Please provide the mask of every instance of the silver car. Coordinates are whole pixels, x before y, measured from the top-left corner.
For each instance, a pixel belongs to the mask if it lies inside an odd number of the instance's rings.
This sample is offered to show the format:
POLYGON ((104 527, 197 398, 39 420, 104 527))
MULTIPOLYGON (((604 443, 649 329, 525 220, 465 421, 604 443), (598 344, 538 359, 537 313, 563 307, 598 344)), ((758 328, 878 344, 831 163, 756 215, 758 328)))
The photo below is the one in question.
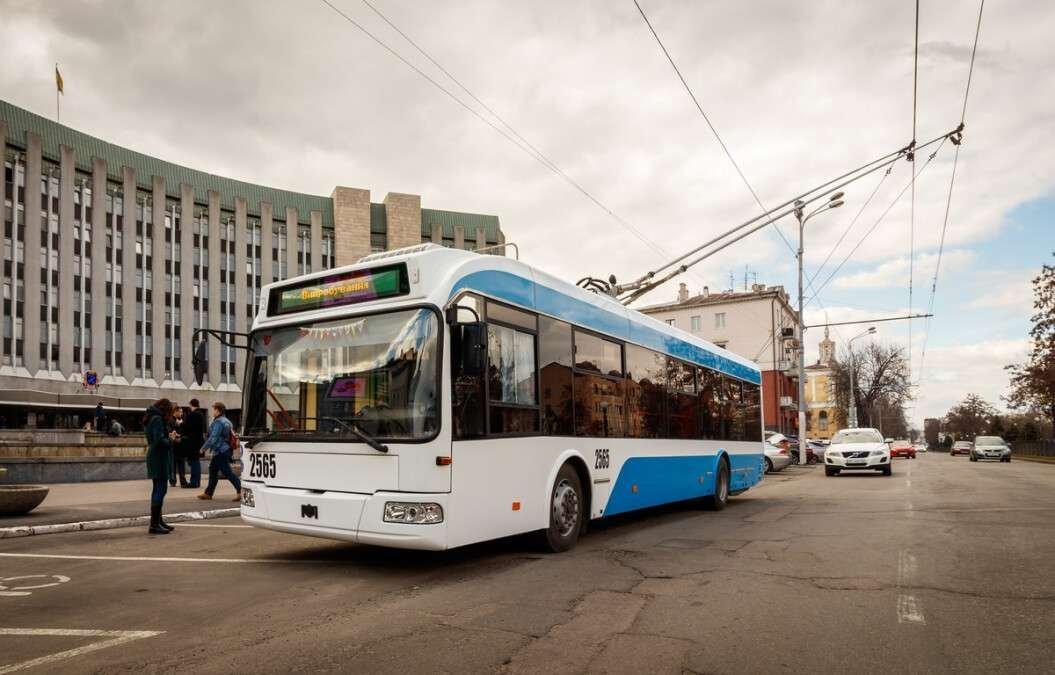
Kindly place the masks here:
POLYGON ((971 449, 969 457, 972 462, 982 459, 994 459, 1004 462, 1011 462, 1011 450, 1009 446, 1001 437, 995 436, 977 436, 971 449))
POLYGON ((766 440, 764 449, 765 459, 765 473, 779 472, 791 464, 792 460, 789 451, 785 448, 779 448, 766 440))

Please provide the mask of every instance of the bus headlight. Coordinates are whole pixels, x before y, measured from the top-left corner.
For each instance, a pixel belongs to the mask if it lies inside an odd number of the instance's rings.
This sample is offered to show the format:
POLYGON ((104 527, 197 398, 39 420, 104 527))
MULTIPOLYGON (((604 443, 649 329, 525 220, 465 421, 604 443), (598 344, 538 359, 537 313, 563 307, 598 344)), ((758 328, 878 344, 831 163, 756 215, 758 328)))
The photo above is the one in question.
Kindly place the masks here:
POLYGON ((438 503, 406 502, 385 502, 383 521, 392 523, 415 524, 433 524, 443 522, 443 509, 438 503))

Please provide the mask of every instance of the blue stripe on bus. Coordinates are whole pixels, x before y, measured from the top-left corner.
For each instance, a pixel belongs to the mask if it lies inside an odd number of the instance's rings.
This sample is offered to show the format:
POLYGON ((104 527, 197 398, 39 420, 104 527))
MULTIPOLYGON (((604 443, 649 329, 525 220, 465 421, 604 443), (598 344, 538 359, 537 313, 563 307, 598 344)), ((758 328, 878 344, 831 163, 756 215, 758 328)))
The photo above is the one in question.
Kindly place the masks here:
MULTIPOLYGON (((604 514, 608 516, 640 509, 713 495, 715 487, 716 454, 703 455, 644 457, 631 457, 624 462, 611 490, 604 514)), ((762 474, 762 454, 757 454, 726 455, 730 462, 730 491, 745 490, 758 483, 762 474)))
POLYGON ((616 338, 640 344, 671 356, 691 362, 755 384, 761 384, 760 372, 738 362, 635 321, 515 274, 496 270, 472 272, 455 282, 449 297, 453 298, 461 290, 473 290, 544 313, 616 338))

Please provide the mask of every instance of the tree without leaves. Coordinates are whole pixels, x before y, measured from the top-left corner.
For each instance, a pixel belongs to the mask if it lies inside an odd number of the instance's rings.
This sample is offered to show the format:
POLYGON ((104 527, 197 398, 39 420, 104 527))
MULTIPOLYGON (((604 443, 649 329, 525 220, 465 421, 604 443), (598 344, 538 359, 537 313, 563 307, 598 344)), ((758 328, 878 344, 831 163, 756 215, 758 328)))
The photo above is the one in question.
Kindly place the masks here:
POLYGON ((998 417, 996 409, 979 395, 971 393, 964 400, 949 410, 945 417, 945 431, 954 435, 957 440, 973 440, 976 436, 990 433, 993 421, 998 417))
MULTIPOLYGON (((853 350, 852 359, 854 373, 854 392, 858 413, 858 421, 861 426, 879 427, 879 420, 883 419, 884 431, 891 435, 907 435, 907 427, 903 407, 905 402, 911 398, 908 365, 904 349, 899 346, 872 342, 853 350)), ((832 364, 836 403, 841 411, 847 411, 849 407, 849 393, 851 358, 850 350, 843 350, 840 359, 832 364)), ((846 412, 840 412, 840 419, 844 418, 846 412)))
POLYGON ((1004 398, 1012 409, 1042 409, 1051 422, 1055 422, 1055 266, 1044 265, 1039 275, 1033 279, 1034 305, 1035 312, 1031 318, 1033 325, 1030 331, 1032 342, 1030 354, 1025 363, 1008 365, 1004 368, 1010 373, 1010 393, 1004 398))

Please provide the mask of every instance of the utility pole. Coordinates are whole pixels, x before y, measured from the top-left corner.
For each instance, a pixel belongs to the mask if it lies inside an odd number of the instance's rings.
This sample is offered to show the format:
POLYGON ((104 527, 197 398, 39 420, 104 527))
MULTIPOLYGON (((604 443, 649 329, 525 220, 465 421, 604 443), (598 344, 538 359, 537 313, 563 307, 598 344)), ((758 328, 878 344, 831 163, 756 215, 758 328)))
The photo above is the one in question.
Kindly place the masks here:
POLYGON ((852 338, 848 342, 848 350, 850 354, 850 371, 849 394, 849 400, 848 421, 850 428, 858 428, 857 408, 854 393, 855 367, 855 360, 852 345, 855 340, 868 335, 874 334, 876 331, 874 325, 862 333, 852 338))
POLYGON ((794 205, 794 213, 799 225, 799 234, 797 254, 798 270, 798 313, 799 335, 798 360, 798 428, 799 450, 799 464, 805 464, 807 459, 806 444, 806 430, 807 432, 805 393, 805 335, 803 275, 804 227, 806 222, 812 217, 822 211, 834 209, 843 205, 842 197, 844 193, 840 191, 831 195, 827 201, 808 215, 804 215, 803 211, 805 204, 802 200, 797 200, 794 205))

